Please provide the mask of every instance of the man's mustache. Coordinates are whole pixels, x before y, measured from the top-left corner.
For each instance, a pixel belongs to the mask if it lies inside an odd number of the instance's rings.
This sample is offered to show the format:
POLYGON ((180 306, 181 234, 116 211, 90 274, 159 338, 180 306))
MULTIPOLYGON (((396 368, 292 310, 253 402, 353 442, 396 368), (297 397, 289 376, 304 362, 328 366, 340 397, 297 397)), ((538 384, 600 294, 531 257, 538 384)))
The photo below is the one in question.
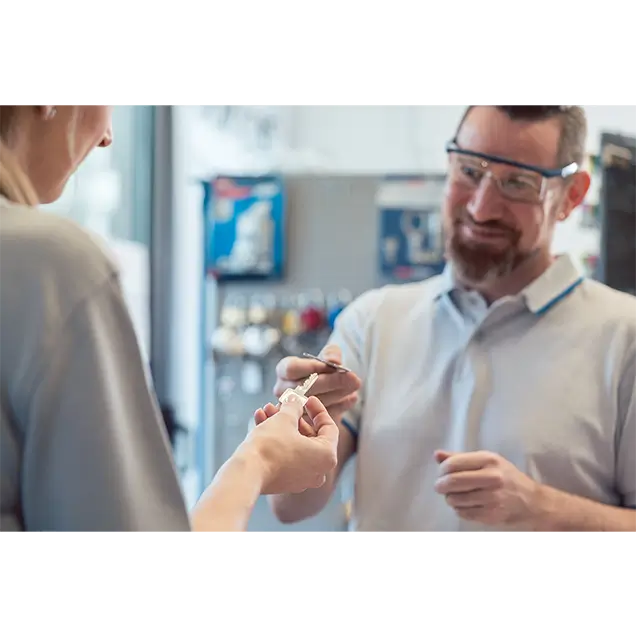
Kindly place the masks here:
POLYGON ((517 229, 504 224, 498 221, 488 221, 480 223, 476 222, 467 213, 463 213, 456 218, 454 224, 455 228, 461 225, 471 226, 477 228, 482 228, 501 232, 508 235, 513 238, 518 236, 519 232, 517 229))

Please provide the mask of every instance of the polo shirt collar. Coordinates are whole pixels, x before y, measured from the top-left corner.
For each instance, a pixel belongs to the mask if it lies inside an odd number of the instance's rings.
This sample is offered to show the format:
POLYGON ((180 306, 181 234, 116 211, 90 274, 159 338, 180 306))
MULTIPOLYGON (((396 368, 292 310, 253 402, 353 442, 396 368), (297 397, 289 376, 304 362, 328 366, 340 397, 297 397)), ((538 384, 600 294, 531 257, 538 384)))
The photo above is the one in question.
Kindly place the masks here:
POLYGON ((569 255, 565 254, 559 256, 545 272, 522 291, 523 296, 530 311, 536 314, 543 314, 568 295, 582 283, 584 279, 569 255))
MULTIPOLYGON (((548 269, 538 278, 528 285, 525 289, 520 292, 519 296, 523 298, 528 308, 531 312, 539 315, 547 311, 554 305, 567 296, 583 282, 584 278, 569 255, 564 254, 557 257, 548 269)), ((439 278, 439 285, 436 295, 436 299, 455 291, 461 291, 454 276, 452 263, 448 262, 439 278)))

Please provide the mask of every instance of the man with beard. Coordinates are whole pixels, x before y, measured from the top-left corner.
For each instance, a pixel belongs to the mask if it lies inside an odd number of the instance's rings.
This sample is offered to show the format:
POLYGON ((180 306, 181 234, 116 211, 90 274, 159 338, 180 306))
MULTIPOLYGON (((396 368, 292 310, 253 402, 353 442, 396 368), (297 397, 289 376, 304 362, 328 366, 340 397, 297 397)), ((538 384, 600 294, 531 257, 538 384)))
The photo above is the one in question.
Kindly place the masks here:
POLYGON ((352 368, 353 373, 338 373, 313 360, 287 358, 278 365, 277 395, 314 371, 322 374, 313 390, 340 424, 339 465, 320 490, 271 498, 274 510, 281 521, 292 522, 317 514, 329 500, 343 465, 356 453, 356 478, 352 528, 367 531, 452 530, 612 531, 636 529, 636 299, 581 276, 567 254, 554 258, 550 250, 555 224, 566 219, 584 199, 591 179, 582 169, 586 133, 585 112, 579 107, 542 106, 470 106, 448 148, 449 165, 443 217, 448 265, 443 274, 419 283, 384 287, 363 294, 342 313, 323 356, 352 368))

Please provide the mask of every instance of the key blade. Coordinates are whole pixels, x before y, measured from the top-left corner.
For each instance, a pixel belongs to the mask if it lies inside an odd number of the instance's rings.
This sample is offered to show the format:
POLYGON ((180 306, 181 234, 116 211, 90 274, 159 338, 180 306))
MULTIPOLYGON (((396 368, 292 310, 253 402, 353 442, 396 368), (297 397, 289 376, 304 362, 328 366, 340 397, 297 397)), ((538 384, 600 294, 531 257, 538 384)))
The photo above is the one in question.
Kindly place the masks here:
POLYGON ((318 379, 319 374, 313 372, 305 381, 305 382, 296 389, 296 392, 306 396, 308 392, 318 379))

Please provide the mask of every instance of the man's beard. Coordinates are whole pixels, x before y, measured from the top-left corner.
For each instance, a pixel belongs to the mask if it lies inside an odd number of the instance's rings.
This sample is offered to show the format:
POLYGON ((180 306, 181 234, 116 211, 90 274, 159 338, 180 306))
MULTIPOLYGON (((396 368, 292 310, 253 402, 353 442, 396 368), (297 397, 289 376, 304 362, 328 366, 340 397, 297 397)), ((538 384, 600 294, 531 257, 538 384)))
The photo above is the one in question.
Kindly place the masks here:
POLYGON ((506 276, 516 269, 529 256, 520 251, 519 246, 521 233, 516 229, 496 221, 480 224, 476 224, 464 209, 454 214, 452 224, 447 234, 446 245, 447 255, 451 262, 459 279, 469 284, 478 285, 488 283, 506 276), (506 242, 505 246, 495 246, 462 238, 460 227, 467 225, 478 225, 485 228, 501 231, 506 242))

